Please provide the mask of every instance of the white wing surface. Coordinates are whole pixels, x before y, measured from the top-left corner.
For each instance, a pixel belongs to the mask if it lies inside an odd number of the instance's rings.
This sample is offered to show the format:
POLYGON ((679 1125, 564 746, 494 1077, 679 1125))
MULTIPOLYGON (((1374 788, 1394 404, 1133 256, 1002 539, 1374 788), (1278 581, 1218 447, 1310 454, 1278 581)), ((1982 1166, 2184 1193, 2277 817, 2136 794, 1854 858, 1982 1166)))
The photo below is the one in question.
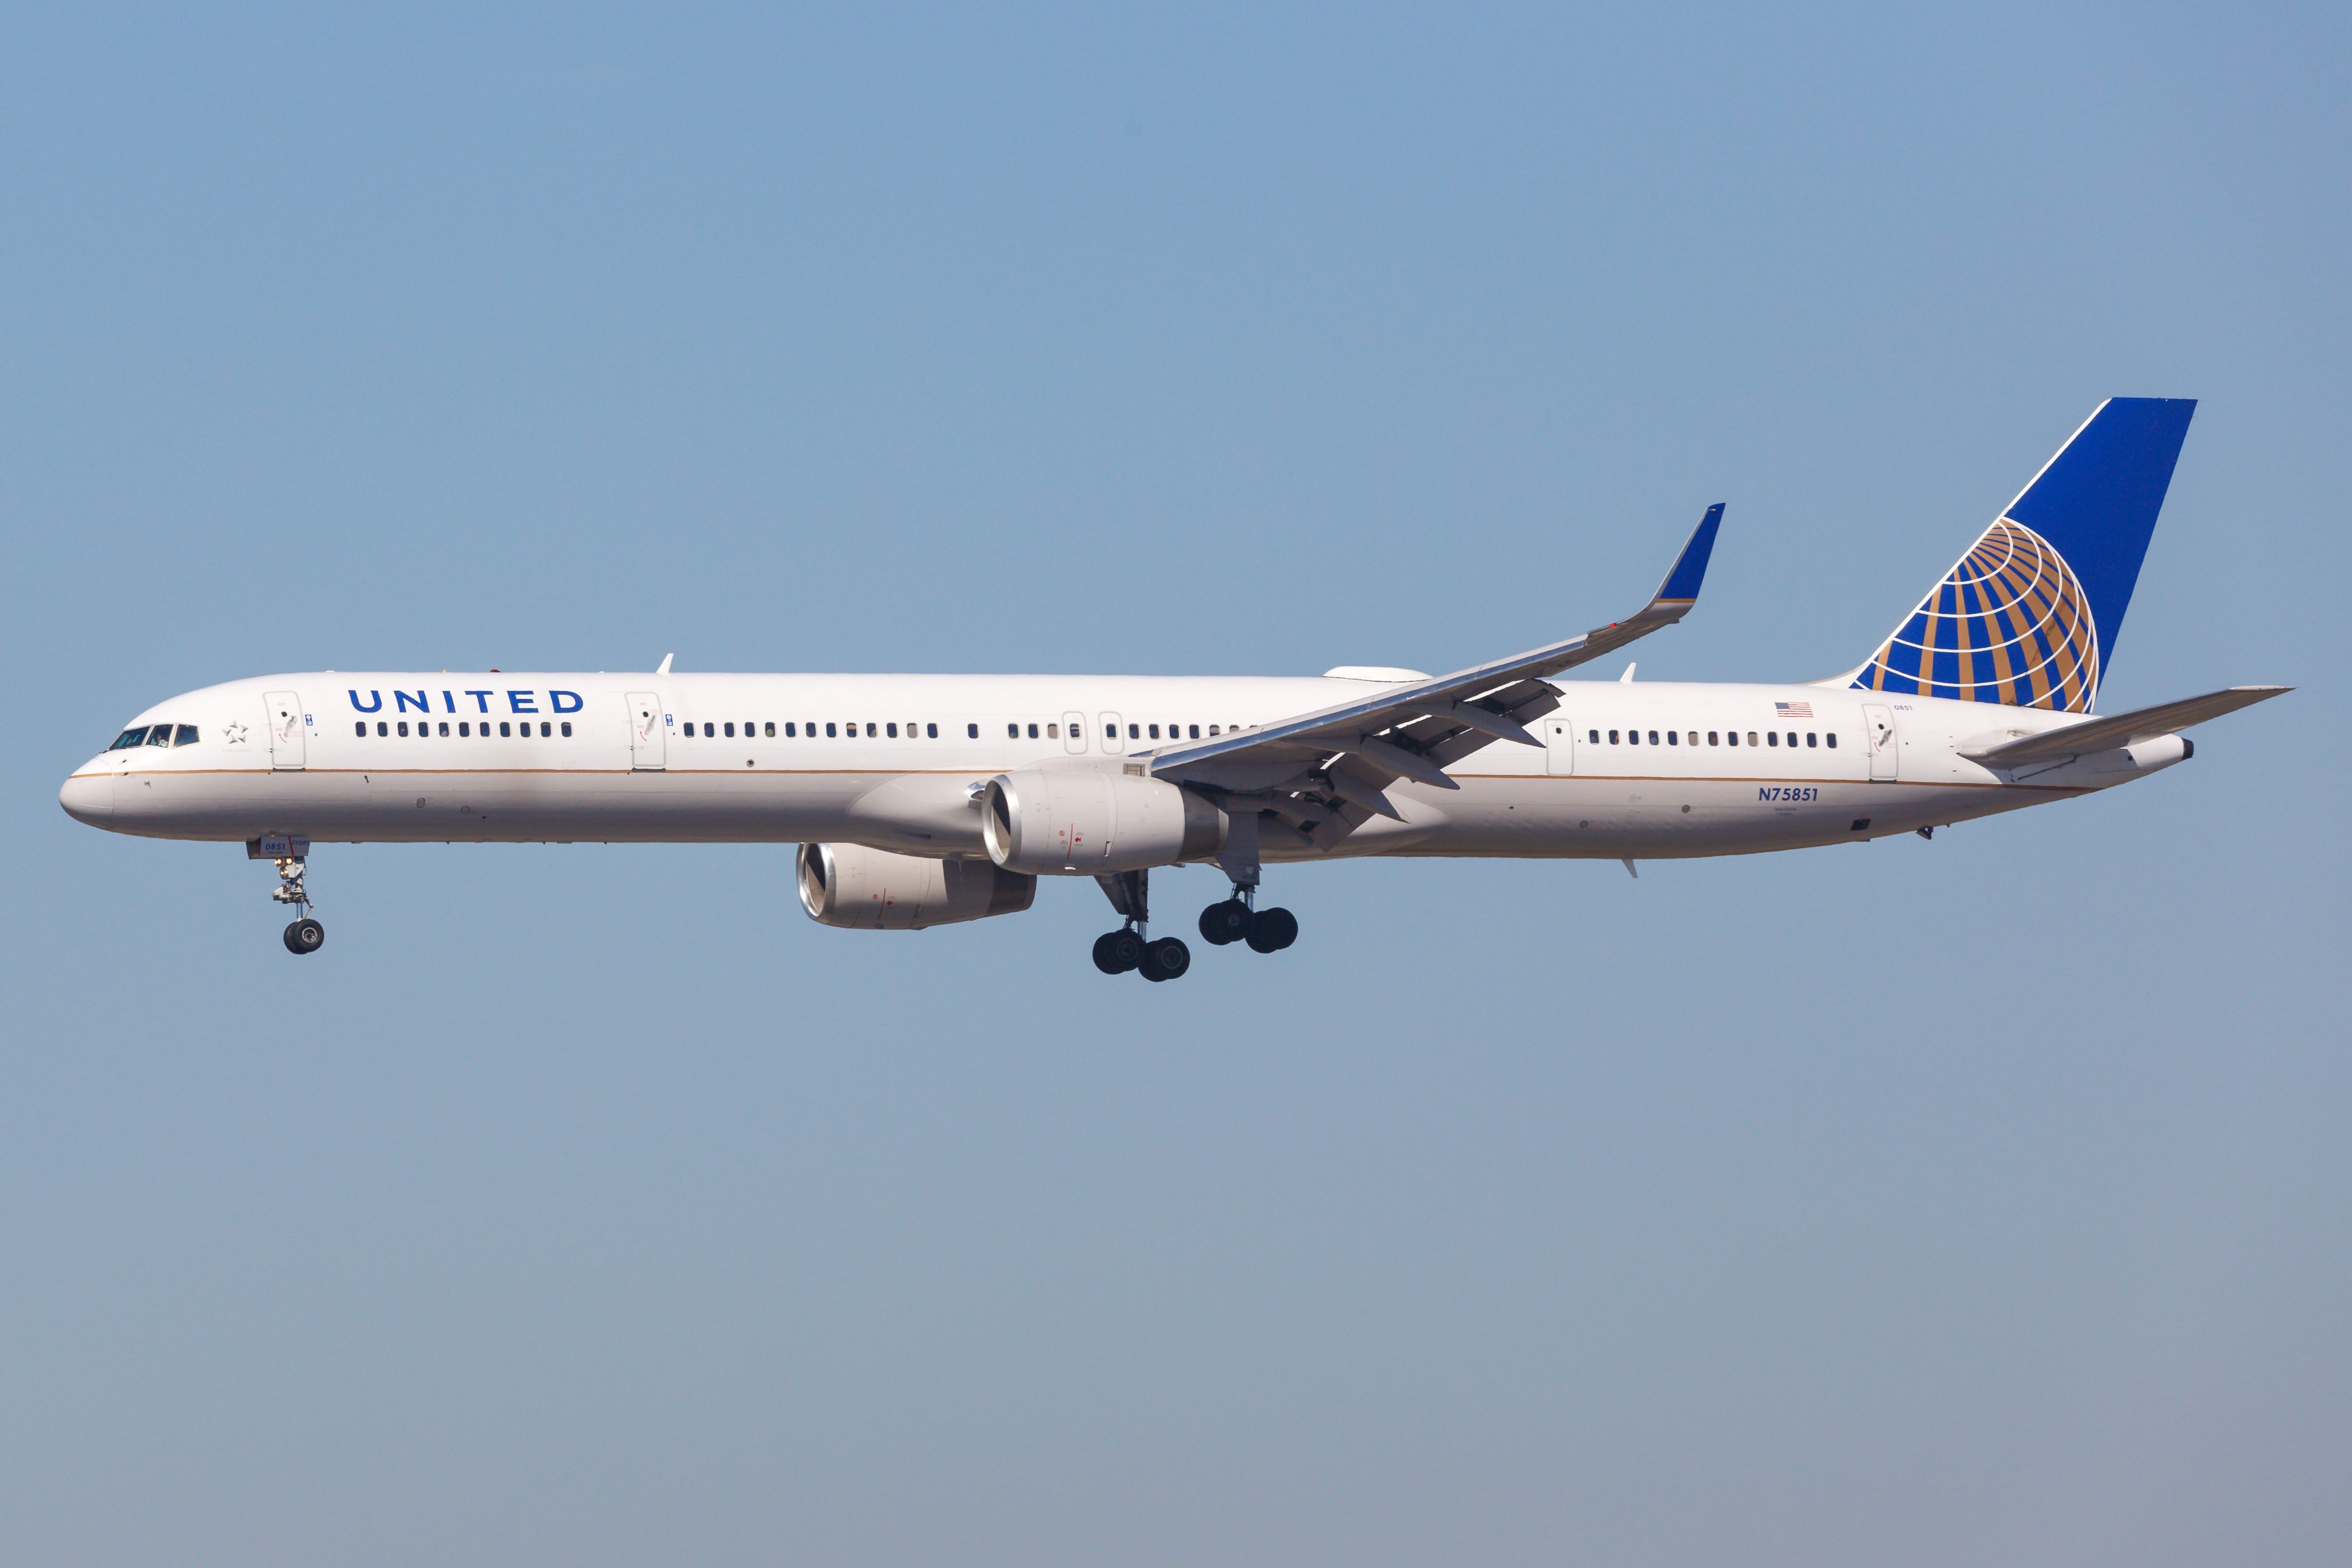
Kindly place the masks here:
POLYGON ((1210 795, 1229 810, 1269 810, 1319 848, 1328 848, 1374 815, 1402 820, 1383 791, 1400 777, 1441 789, 1459 788, 1444 771, 1448 765, 1499 739, 1540 746, 1525 726, 1559 706, 1560 693, 1544 680, 1680 620, 1696 601, 1725 508, 1719 502, 1707 509, 1653 599, 1633 615, 1581 635, 1449 674, 1382 689, 1360 700, 1206 742, 1159 752, 1149 760, 1151 774, 1210 795))

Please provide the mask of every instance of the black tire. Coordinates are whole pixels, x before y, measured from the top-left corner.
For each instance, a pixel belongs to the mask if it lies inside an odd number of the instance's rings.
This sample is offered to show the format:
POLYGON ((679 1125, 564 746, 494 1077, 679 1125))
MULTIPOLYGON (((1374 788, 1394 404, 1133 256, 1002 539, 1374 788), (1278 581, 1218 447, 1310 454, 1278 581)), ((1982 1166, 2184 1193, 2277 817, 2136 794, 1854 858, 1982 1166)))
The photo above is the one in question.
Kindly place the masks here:
POLYGON ((1255 912, 1246 940, 1252 949, 1262 954, 1270 954, 1286 948, 1296 941, 1299 926, 1295 916, 1286 909, 1277 907, 1255 912))
POLYGON ((1213 904, 1203 910, 1199 917, 1198 927, 1201 937, 1213 946, 1224 946, 1244 938, 1248 931, 1251 915, 1248 906, 1237 898, 1213 904))
POLYGON ((289 924, 285 929, 284 943, 289 951, 298 955, 306 955, 316 951, 322 946, 324 937, 323 925, 312 918, 305 917, 289 924))
POLYGON ((1108 932, 1097 939, 1093 948, 1093 959, 1098 969, 1108 975, 1117 975, 1138 967, 1144 958, 1145 951, 1141 939, 1130 928, 1108 932))
POLYGON ((1145 949, 1141 970, 1148 981, 1159 982, 1181 977, 1189 968, 1190 959, 1189 950, 1180 938, 1167 937, 1150 943, 1145 949))

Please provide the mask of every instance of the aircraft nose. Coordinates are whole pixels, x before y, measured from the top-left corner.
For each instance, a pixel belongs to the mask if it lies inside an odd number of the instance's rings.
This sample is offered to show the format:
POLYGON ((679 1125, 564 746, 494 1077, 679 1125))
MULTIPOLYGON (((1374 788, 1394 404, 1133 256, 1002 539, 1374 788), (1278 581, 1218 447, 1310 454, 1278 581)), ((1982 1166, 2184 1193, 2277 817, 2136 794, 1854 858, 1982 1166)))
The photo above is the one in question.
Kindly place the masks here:
POLYGON ((59 799, 62 809, 78 821, 99 827, 110 827, 113 808, 114 779, 110 773, 83 772, 70 777, 60 789, 59 799))

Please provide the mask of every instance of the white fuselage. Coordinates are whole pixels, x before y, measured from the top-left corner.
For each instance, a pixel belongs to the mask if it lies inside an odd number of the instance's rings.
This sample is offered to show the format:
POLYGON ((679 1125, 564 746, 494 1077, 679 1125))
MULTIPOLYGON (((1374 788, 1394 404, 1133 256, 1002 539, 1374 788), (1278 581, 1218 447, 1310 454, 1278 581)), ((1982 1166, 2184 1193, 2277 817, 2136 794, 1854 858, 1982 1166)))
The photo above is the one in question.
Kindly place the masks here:
MULTIPOLYGON (((992 776, 1030 767, 1127 768, 1161 749, 1328 707, 1379 688, 1351 679, 1071 676, 321 673, 244 681, 198 690, 153 706, 132 723, 194 727, 190 743, 108 750, 76 770, 61 797, 74 817, 117 831, 157 837, 245 841, 283 832, 322 841, 835 841, 924 856, 985 856, 976 792, 992 776), (632 696, 658 722, 632 725, 632 696)), ((1958 754, 1990 734, 2040 732, 2079 716, 1822 686, 1563 681, 1561 706, 1531 726, 1545 745, 1490 744, 1448 768, 1457 790, 1400 779, 1388 792, 1404 821, 1373 818, 1330 853, 1648 859, 1752 852, 1874 837, 1990 814, 2121 782, 2179 758, 2181 747, 2110 753, 2020 776, 1992 771, 1958 754)), ((1320 858, 1275 833, 1263 846, 1266 860, 1320 858)))

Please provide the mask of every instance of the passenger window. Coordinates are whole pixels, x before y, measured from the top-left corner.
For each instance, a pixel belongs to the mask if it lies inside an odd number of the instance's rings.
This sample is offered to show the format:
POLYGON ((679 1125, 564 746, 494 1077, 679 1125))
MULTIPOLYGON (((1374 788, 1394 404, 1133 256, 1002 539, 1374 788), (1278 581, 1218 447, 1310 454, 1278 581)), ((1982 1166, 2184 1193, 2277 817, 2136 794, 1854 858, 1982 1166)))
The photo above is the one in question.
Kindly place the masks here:
POLYGON ((1777 747, 1779 743, 1779 732, 1766 732, 1768 745, 1777 747))
POLYGON ((396 727, 398 737, 408 737, 408 724, 404 720, 399 722, 396 727))
POLYGON ((1752 747, 1759 744, 1757 732, 1748 732, 1747 744, 1752 747))
POLYGON ((1798 745, 1798 736, 1796 732, 1788 732, 1786 737, 1787 745, 1793 748, 1798 745))
POLYGON ((1059 738, 1058 726, 1054 723, 1048 723, 1045 727, 1047 738, 1059 738))
POLYGON ((502 737, 510 737, 510 721, 499 721, 499 733, 502 737))
POLYGON ((1599 745, 1601 737, 1598 729, 1591 729, 1590 733, 1590 744, 1599 745))
POLYGON ((939 734, 937 723, 927 723, 926 727, 926 734, 928 738, 937 738, 939 734))
POLYGON ((438 736, 446 738, 450 734, 448 721, 438 721, 436 727, 438 736))
POLYGON ((1127 726, 1129 739, 1134 739, 1140 738, 1141 727, 1139 724, 1130 723, 1127 726))
POLYGON ((977 739, 979 732, 979 727, 976 722, 967 724, 968 739, 977 739))
MULTIPOLYGON (((714 732, 714 725, 707 720, 703 725, 703 734, 705 737, 716 737, 714 732)), ((730 735, 732 727, 730 724, 730 735)))
POLYGON ((1148 725, 1149 737, 1156 740, 1160 737, 1160 727, 1157 724, 1148 725))
POLYGON ((733 738, 735 735, 735 726, 732 722, 729 722, 724 725, 723 729, 724 736, 729 738, 733 738))
POLYGON ((1655 747, 1659 742, 1658 732, 1653 731, 1648 734, 1648 743, 1655 747))
POLYGON ((469 721, 460 721, 458 727, 459 737, 470 737, 469 721))
POLYGON ((1669 745, 1678 745, 1679 732, 1670 731, 1666 732, 1666 738, 1669 745))
POLYGON ((551 737, 551 725, 550 721, 541 721, 540 725, 540 734, 541 737, 551 737))
POLYGON ((376 733, 379 737, 383 737, 388 735, 388 725, 383 721, 378 721, 376 725, 376 733))
POLYGON ((898 738, 898 725, 894 722, 887 725, 887 737, 892 738, 898 738))
POLYGON ((1038 738, 1039 727, 1035 723, 1030 723, 1027 727, 1027 734, 1029 738, 1038 738))
POLYGON ((355 735, 361 737, 364 737, 366 734, 366 721, 357 721, 355 725, 355 735))
MULTIPOLYGON (((1212 737, 1216 737, 1221 733, 1219 725, 1211 724, 1209 732, 1212 737)), ((1197 729, 1195 733, 1197 736, 1197 729)))
POLYGON ((1609 743, 1612 745, 1620 744, 1620 732, 1612 728, 1609 733, 1609 743))
POLYGON ((571 737, 572 734, 572 727, 571 721, 562 721, 561 727, 561 735, 565 737, 571 737))
POLYGON ((835 737, 836 726, 829 721, 825 727, 825 733, 827 737, 835 737))
POLYGON ((1688 732, 1687 742, 1691 747, 1696 747, 1699 743, 1698 732, 1688 732))
POLYGON ((1817 732, 1808 732, 1806 736, 1806 744, 1809 748, 1816 747, 1817 743, 1817 732))
POLYGON ((797 730, 796 722, 789 721, 784 724, 784 733, 787 737, 797 737, 797 730))
POLYGON ((1829 732, 1826 737, 1826 744, 1829 748, 1834 749, 1837 746, 1837 739, 1834 732, 1829 732))
POLYGON ((776 737, 776 726, 772 720, 764 724, 764 737, 772 738, 776 737))
POLYGON ((1707 744, 1711 747, 1720 746, 1719 732, 1710 731, 1707 735, 1707 744))

